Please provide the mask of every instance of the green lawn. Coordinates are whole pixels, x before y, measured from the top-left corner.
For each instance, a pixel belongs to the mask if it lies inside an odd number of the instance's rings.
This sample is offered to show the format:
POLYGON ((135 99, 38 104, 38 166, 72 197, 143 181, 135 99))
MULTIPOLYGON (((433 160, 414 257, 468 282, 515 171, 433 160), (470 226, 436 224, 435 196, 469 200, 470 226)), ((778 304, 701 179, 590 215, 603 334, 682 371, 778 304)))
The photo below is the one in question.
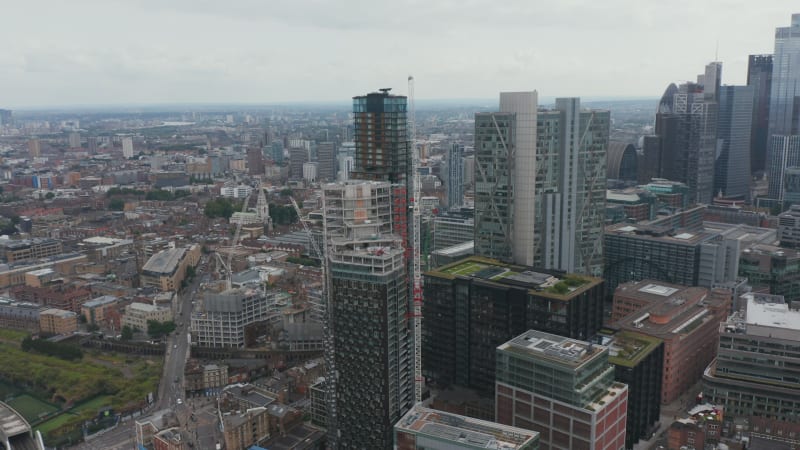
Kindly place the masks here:
POLYGON ((23 394, 7 402, 8 404, 18 412, 29 422, 34 422, 42 416, 59 410, 57 407, 44 402, 33 397, 27 394, 23 394))
POLYGON ((103 396, 99 396, 79 405, 72 409, 72 412, 79 414, 88 411, 96 414, 101 408, 111 406, 112 404, 113 397, 109 395, 105 395, 103 396))
POLYGON ((466 262, 468 263, 461 264, 457 266, 446 269, 444 272, 453 275, 465 275, 473 273, 487 267, 485 264, 481 264, 473 262, 466 262))
POLYGON ((44 434, 52 431, 57 429, 74 420, 79 416, 71 413, 63 413, 35 427, 38 430, 44 434))

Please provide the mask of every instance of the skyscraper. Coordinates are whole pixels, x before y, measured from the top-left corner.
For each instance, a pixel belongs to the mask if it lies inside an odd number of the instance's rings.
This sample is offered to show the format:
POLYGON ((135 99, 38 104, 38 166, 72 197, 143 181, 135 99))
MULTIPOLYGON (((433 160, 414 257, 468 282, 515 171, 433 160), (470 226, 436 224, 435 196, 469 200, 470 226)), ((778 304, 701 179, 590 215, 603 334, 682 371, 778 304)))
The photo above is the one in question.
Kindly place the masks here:
POLYGON ((98 147, 97 142, 97 137, 95 136, 89 136, 87 139, 87 146, 89 154, 95 155, 97 152, 98 147))
POLYGON ((475 254, 505 261, 512 261, 512 234, 514 207, 513 199, 514 189, 514 182, 512 170, 516 131, 516 116, 512 113, 476 113, 475 118, 475 210, 479 212, 475 218, 475 254))
POLYGON ((609 139, 609 111, 581 110, 579 98, 558 99, 553 110, 537 109, 537 93, 501 93, 501 112, 475 114, 475 202, 476 210, 475 253, 530 266, 594 275, 602 274, 602 234, 605 215, 606 155, 609 139))
POLYGON ((34 137, 28 141, 28 145, 29 155, 32 158, 41 157, 41 148, 39 139, 34 137))
POLYGON ((447 205, 448 209, 461 206, 463 204, 464 184, 464 147, 462 144, 454 143, 448 148, 446 157, 447 197, 447 205))
POLYGON ((259 175, 264 174, 264 166, 263 155, 262 151, 260 147, 248 147, 246 152, 248 173, 251 175, 259 175))
POLYGON ((689 187, 690 202, 710 204, 713 197, 714 162, 717 143, 717 103, 721 77, 721 63, 713 62, 706 66, 704 74, 698 75, 696 83, 688 82, 677 86, 670 84, 662 97, 657 110, 654 136, 646 137, 644 147, 645 163, 642 169, 646 179, 640 181, 647 183, 652 178, 661 178, 686 183, 689 187))
POLYGON ((751 147, 750 151, 751 171, 755 173, 765 171, 768 141, 769 113, 770 94, 772 82, 773 56, 769 55, 749 55, 747 85, 752 87, 754 91, 753 111, 751 127, 751 147))
POLYGON ((719 93, 719 101, 717 133, 718 151, 715 163, 714 187, 713 196, 721 195, 727 198, 749 199, 749 194, 751 143, 751 121, 753 117, 753 86, 721 86, 719 93))
POLYGON ((792 14, 791 26, 777 28, 775 35, 775 48, 773 60, 772 85, 770 93, 769 122, 768 132, 769 138, 769 157, 768 161, 769 179, 769 198, 783 202, 784 192, 783 180, 785 167, 800 166, 800 14, 792 14))
POLYGON ((381 92, 353 97, 355 156, 355 166, 350 177, 354 179, 385 181, 395 184, 405 184, 409 177, 411 155, 407 132, 407 98, 403 96, 389 95, 389 89, 381 89, 381 92))
POLYGON ((393 188, 388 182, 366 181, 326 184, 323 189, 323 204, 328 244, 328 260, 336 368, 338 373, 336 392, 336 409, 339 446, 345 448, 391 449, 393 442, 392 427, 413 405, 414 387, 412 338, 407 322, 410 309, 404 250, 400 236, 392 234, 393 188))
POLYGON ((555 109, 539 111, 537 137, 534 243, 534 266, 601 277, 603 270, 603 233, 605 217, 606 175, 606 154, 609 143, 610 125, 610 111, 592 110, 581 110, 579 98, 561 98, 556 100, 555 109))
POLYGON ((131 137, 122 137, 122 149, 124 158, 132 158, 134 155, 133 141, 131 137))
POLYGON ((81 146, 81 138, 79 133, 77 132, 71 132, 68 136, 68 144, 70 148, 80 148, 81 146))
POLYGON ((318 167, 317 180, 331 182, 336 180, 336 150, 334 142, 320 142, 317 147, 317 155, 318 167))

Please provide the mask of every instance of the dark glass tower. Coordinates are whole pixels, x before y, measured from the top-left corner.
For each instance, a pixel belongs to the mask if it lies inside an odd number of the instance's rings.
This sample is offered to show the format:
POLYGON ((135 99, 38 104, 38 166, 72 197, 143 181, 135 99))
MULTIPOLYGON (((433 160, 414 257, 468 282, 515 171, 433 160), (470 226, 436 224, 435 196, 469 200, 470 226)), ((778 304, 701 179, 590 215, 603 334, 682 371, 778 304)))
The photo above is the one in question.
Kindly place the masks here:
POLYGON ((410 177, 411 157, 407 131, 407 97, 390 95, 388 89, 382 89, 381 92, 353 97, 354 129, 354 140, 356 145, 354 167, 350 175, 352 179, 385 181, 395 184, 405 184, 410 177))
POLYGON ((749 86, 722 86, 720 90, 719 101, 718 128, 717 132, 718 140, 718 154, 715 162, 714 195, 721 195, 727 198, 747 199, 749 195, 749 183, 751 171, 750 164, 750 137, 753 106, 753 88, 749 86))
POLYGON ((768 140, 769 106, 772 81, 773 61, 773 55, 749 55, 747 85, 752 87, 754 91, 753 111, 751 131, 751 148, 750 152, 751 170, 754 174, 765 171, 768 140))
POLYGON ((647 177, 657 177, 685 183, 689 186, 690 202, 710 204, 713 196, 714 163, 717 144, 717 114, 721 75, 721 63, 713 62, 706 66, 705 73, 698 76, 697 83, 685 83, 677 87, 673 84, 668 87, 658 106, 655 127, 655 136, 646 137, 644 149, 645 166, 642 172, 647 177))

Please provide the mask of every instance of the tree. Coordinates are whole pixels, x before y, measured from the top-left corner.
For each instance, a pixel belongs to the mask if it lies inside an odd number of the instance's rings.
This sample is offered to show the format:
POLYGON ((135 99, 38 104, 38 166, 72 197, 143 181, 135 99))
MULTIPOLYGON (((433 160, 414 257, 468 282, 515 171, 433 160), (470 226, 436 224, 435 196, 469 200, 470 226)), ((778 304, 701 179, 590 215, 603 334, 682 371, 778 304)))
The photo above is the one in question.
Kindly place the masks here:
POLYGON ((173 332, 176 327, 175 323, 172 321, 160 322, 152 320, 148 320, 147 324, 148 328, 147 331, 148 335, 152 338, 156 338, 161 337, 173 332))
POLYGON ((121 211, 124 209, 125 203, 123 199, 117 198, 113 198, 109 203, 108 209, 114 211, 121 211))
POLYGON ((121 340, 126 341, 130 340, 133 338, 134 330, 130 326, 126 325, 122 327, 121 334, 121 340))
POLYGON ((213 199, 207 202, 204 208, 204 213, 207 217, 212 218, 222 217, 228 219, 232 216, 235 206, 230 200, 223 198, 216 198, 218 199, 213 199))
POLYGON ((46 197, 44 198, 49 200, 54 198, 55 196, 56 195, 52 192, 48 192, 45 196, 46 197))

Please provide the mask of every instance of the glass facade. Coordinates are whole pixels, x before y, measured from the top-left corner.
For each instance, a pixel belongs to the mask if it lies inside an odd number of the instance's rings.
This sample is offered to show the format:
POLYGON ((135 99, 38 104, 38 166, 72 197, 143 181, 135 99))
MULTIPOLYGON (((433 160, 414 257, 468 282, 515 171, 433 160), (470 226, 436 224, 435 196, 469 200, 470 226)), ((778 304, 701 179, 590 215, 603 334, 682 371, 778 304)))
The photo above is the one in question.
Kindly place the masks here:
POLYGON ((512 113, 477 113, 475 117, 475 210, 480 212, 475 219, 475 254, 507 261, 512 261, 512 238, 514 182, 513 177, 513 156, 514 152, 516 115, 512 113))

